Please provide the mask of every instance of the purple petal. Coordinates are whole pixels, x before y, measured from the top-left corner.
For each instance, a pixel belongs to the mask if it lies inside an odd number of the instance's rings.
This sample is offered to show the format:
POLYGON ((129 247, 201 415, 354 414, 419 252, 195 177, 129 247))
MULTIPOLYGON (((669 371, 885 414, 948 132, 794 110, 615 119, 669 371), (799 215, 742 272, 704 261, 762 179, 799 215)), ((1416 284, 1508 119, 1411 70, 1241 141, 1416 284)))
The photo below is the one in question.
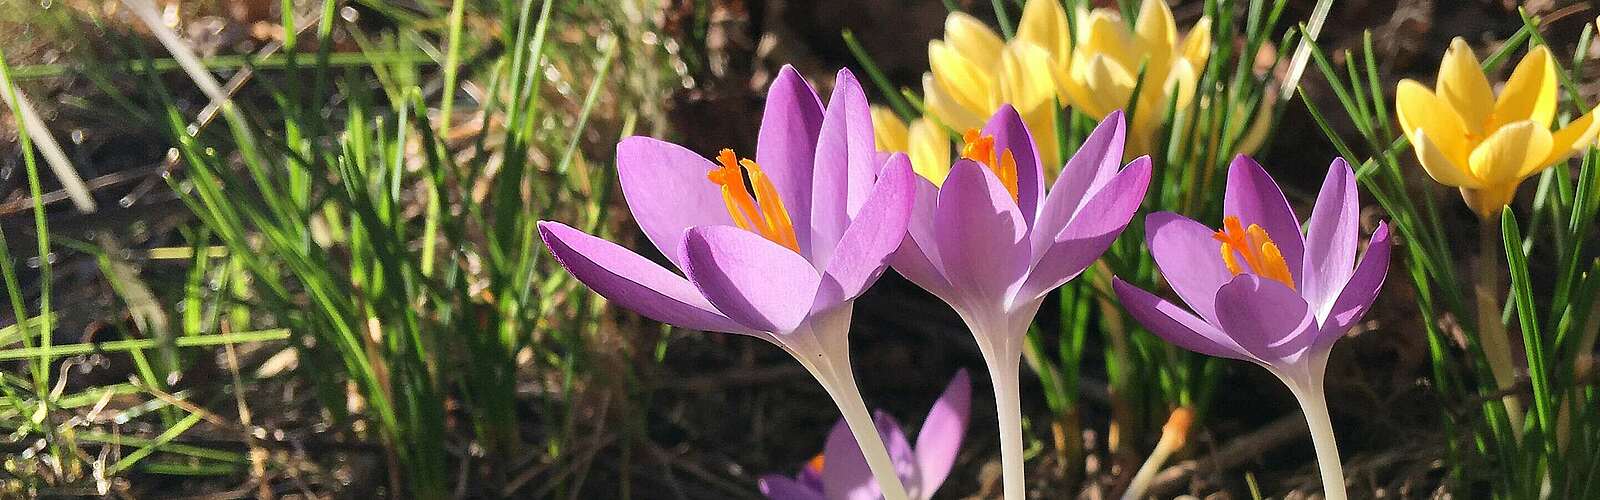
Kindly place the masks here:
POLYGON ((1231 338, 1252 355, 1267 363, 1294 362, 1316 339, 1316 326, 1315 315, 1298 293, 1281 283, 1251 274, 1241 274, 1217 290, 1216 309, 1220 328, 1231 338))
POLYGON ((1003 104, 983 128, 981 133, 995 138, 996 144, 995 150, 997 154, 1007 150, 1011 151, 1017 168, 1018 193, 1017 203, 1026 222, 1031 226, 1035 220, 1044 189, 1043 183, 1044 177, 1039 153, 1034 139, 1018 112, 1009 104, 1003 104))
POLYGON ((1302 282, 1302 275, 1304 239, 1299 222, 1279 187, 1258 162, 1245 155, 1238 155, 1233 161, 1229 170, 1224 199, 1224 215, 1237 216, 1245 227, 1254 224, 1260 225, 1277 246, 1287 262, 1296 283, 1302 282))
POLYGON ((765 474, 760 477, 758 481, 759 490, 770 500, 825 500, 822 492, 812 489, 792 478, 774 474, 765 474))
POLYGON ((1060 231, 1079 211, 1091 192, 1110 180, 1120 166, 1125 142, 1125 125, 1122 112, 1118 110, 1111 113, 1093 130, 1063 168, 1060 175, 1051 188, 1044 202, 1038 219, 1034 222, 1033 243, 1035 255, 1040 255, 1060 231))
POLYGON ((1151 172, 1151 160, 1147 155, 1137 159, 1100 190, 1085 204, 1080 217, 1075 217, 1054 239, 1054 243, 1038 259, 1014 302, 1023 302, 1037 298, 1075 277, 1096 260, 1122 233, 1143 200, 1151 172))
POLYGON ((877 409, 874 413, 874 421, 879 435, 883 440, 898 476, 903 484, 920 484, 920 475, 917 469, 917 458, 908 439, 902 427, 894 417, 886 412, 877 409))
POLYGON ((1353 324, 1359 321, 1370 308, 1381 289, 1386 277, 1391 253, 1390 229, 1386 223, 1380 223, 1372 237, 1366 253, 1339 294, 1329 314, 1323 320, 1322 330, 1316 342, 1319 346, 1330 345, 1345 334, 1353 324))
POLYGON ((755 330, 781 334, 790 332, 800 325, 810 310, 820 281, 820 275, 803 256, 749 231, 730 226, 706 226, 689 229, 684 235, 687 276, 709 301, 730 318, 755 330))
POLYGON ((1250 360, 1250 355, 1214 326, 1176 305, 1128 283, 1119 278, 1113 278, 1113 289, 1118 299, 1133 318, 1146 328, 1168 342, 1188 350, 1211 356, 1244 360, 1250 360))
POLYGON ((1233 277, 1221 258, 1221 243, 1213 239, 1214 231, 1200 223, 1172 212, 1155 212, 1146 216, 1146 237, 1151 254, 1166 281, 1186 304, 1202 318, 1215 323, 1214 303, 1216 290, 1233 277))
POLYGON ((683 147, 648 137, 635 136, 622 140, 617 147, 617 168, 623 194, 633 217, 650 241, 679 268, 683 268, 681 244, 683 230, 696 226, 733 224, 718 187, 707 179, 707 174, 715 167, 710 161, 683 147))
POLYGON ((824 115, 816 148, 813 176, 810 224, 811 246, 807 251, 812 262, 826 262, 852 219, 864 204, 872 188, 878 168, 870 111, 864 92, 855 78, 848 70, 841 69, 824 115))
POLYGON ((890 257, 891 264, 897 272, 920 287, 939 297, 948 301, 953 288, 940 269, 934 232, 934 216, 940 189, 919 174, 913 180, 915 199, 907 225, 907 233, 898 249, 890 257))
POLYGON ((919 431, 914 449, 921 483, 917 486, 920 498, 931 498, 947 477, 957 457, 970 417, 971 388, 969 373, 964 369, 957 372, 945 390, 931 408, 919 431))
POLYGON ((1300 289, 1319 317, 1325 317, 1337 296, 1339 290, 1350 277, 1355 265, 1359 227, 1359 201, 1354 173, 1342 158, 1336 158, 1330 167, 1319 194, 1308 224, 1304 263, 1300 289))
POLYGON ((935 239, 942 272, 959 296, 957 307, 1003 307, 1013 288, 1025 277, 1030 258, 1026 223, 1006 189, 987 168, 970 159, 956 162, 941 189, 934 216, 935 239))
POLYGON ((823 490, 826 499, 877 500, 881 497, 880 489, 855 438, 845 422, 841 419, 831 430, 824 448, 824 464, 822 474, 823 490))
POLYGON ((559 263, 579 280, 610 301, 653 320, 686 328, 709 331, 751 334, 750 330, 724 316, 686 279, 625 248, 557 222, 541 221, 537 223, 541 238, 559 263))
MULTIPOLYGON (((796 228, 810 228, 812 178, 817 143, 823 119, 823 108, 820 100, 813 89, 793 67, 785 64, 768 90, 755 156, 757 162, 775 187, 796 228)), ((810 231, 800 230, 795 235, 802 249, 810 248, 810 231)))
POLYGON ((903 153, 896 153, 890 160, 862 209, 846 230, 826 267, 820 295, 816 308, 824 309, 841 301, 854 299, 881 275, 890 254, 901 245, 916 194, 910 158, 903 153))

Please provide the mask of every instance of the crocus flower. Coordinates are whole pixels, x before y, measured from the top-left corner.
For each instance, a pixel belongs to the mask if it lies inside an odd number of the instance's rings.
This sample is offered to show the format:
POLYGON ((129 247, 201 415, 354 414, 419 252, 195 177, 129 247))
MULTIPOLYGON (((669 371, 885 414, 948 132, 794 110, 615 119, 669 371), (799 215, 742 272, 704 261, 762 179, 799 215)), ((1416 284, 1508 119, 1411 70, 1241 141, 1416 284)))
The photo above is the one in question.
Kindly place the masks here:
POLYGON ((1150 214, 1146 220, 1147 244, 1162 276, 1187 306, 1188 310, 1116 278, 1113 282, 1115 293, 1129 313, 1149 330, 1175 345, 1207 355, 1250 361, 1266 368, 1290 388, 1305 412, 1317 452, 1327 498, 1344 499, 1343 478, 1323 395, 1323 376, 1331 347, 1369 310, 1385 278, 1391 251, 1388 225, 1380 223, 1363 258, 1357 263, 1359 204, 1354 173, 1342 158, 1334 160, 1324 181, 1305 230, 1274 181, 1257 163, 1242 154, 1232 161, 1225 190, 1223 227, 1219 231, 1170 211, 1150 214))
POLYGON ((1397 89, 1396 108, 1400 123, 1425 171, 1440 184, 1459 188, 1467 205, 1482 218, 1494 217, 1511 201, 1519 184, 1525 179, 1588 148, 1600 130, 1594 110, 1555 132, 1550 130, 1559 103, 1557 65, 1546 46, 1534 47, 1517 65, 1497 96, 1469 45, 1460 37, 1454 39, 1442 60, 1434 91, 1411 79, 1402 80, 1397 89))
POLYGON ((617 163, 621 187, 630 211, 647 238, 683 275, 676 273, 625 248, 557 222, 540 221, 539 232, 554 256, 571 274, 609 300, 649 318, 685 328, 748 335, 776 344, 797 359, 824 387, 838 405, 890 499, 906 498, 857 388, 849 366, 847 336, 854 299, 878 278, 903 238, 915 191, 909 160, 902 154, 878 160, 866 97, 851 72, 840 70, 827 108, 794 69, 785 66, 769 91, 754 160, 740 160, 732 150, 723 150, 714 163, 678 145, 646 137, 627 138, 617 146, 617 163))
MULTIPOLYGON (((910 498, 917 500, 930 499, 947 477, 957 457, 969 419, 970 399, 970 381, 966 370, 960 370, 952 379, 926 415, 913 447, 898 423, 886 413, 876 412, 875 419, 879 433, 885 437, 899 477, 908 486, 910 498)), ((760 480, 760 489, 770 500, 819 500, 852 499, 868 500, 881 498, 880 489, 868 469, 862 453, 856 442, 851 438, 845 422, 841 421, 832 428, 823 451, 810 461, 794 477, 772 474, 764 475, 760 480)))
POLYGON ((918 177, 916 202, 904 242, 892 259, 895 270, 951 305, 972 331, 989 370, 997 399, 1006 499, 1022 499, 1023 490, 1021 436, 1017 386, 1020 357, 1026 332, 1046 293, 1070 280, 1098 258, 1120 234, 1144 197, 1151 170, 1149 157, 1138 158, 1121 171, 1125 131, 1121 112, 1113 112, 1085 140, 1046 193, 1040 159, 1033 137, 1017 111, 1004 105, 981 130, 969 130, 962 155, 942 183, 918 177))
POLYGON ((941 127, 930 118, 918 118, 911 121, 909 125, 903 122, 889 109, 875 106, 871 109, 878 150, 886 152, 905 152, 910 158, 914 171, 926 178, 942 180, 949 172, 951 161, 951 146, 949 138, 941 127))
POLYGON ((1117 109, 1133 108, 1134 112, 1129 129, 1129 155, 1146 154, 1152 151, 1168 102, 1175 99, 1178 108, 1183 108, 1195 94, 1197 77, 1206 65, 1211 47, 1210 18, 1202 18, 1190 29, 1187 36, 1180 39, 1172 12, 1163 0, 1144 0, 1134 25, 1130 27, 1115 8, 1100 8, 1078 17, 1076 42, 1070 61, 1070 71, 1058 80, 1072 105, 1085 114, 1098 119, 1117 109), (1137 103, 1131 102, 1135 88, 1140 89, 1137 103), (1141 66, 1145 69, 1142 84, 1139 76, 1141 66))
POLYGON ((927 111, 940 122, 959 131, 979 127, 1004 104, 1014 106, 1037 136, 1053 139, 1042 141, 1037 145, 1043 162, 1052 168, 1059 165, 1060 156, 1056 146, 1054 117, 1058 95, 1065 102, 1065 95, 1058 93, 1056 75, 1064 73, 1071 49, 1066 14, 1057 0, 1029 0, 1025 5, 1016 36, 1008 42, 979 20, 965 13, 955 12, 946 17, 944 39, 931 41, 928 46, 930 72, 923 75, 922 84, 927 111))

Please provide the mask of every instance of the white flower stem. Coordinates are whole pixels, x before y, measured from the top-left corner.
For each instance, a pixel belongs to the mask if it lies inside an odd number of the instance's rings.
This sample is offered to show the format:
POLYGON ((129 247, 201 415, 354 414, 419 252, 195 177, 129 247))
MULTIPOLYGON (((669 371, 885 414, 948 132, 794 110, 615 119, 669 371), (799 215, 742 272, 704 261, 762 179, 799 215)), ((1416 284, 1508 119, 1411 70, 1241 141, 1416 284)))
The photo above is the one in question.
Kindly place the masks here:
POLYGON ((908 500, 908 495, 876 426, 872 415, 861 395, 851 368, 847 337, 852 310, 848 307, 841 307, 833 311, 820 314, 813 318, 810 324, 786 336, 785 341, 777 344, 783 347, 821 383, 838 408, 864 456, 885 500, 908 500))
POLYGON ((995 396, 1002 463, 1003 492, 1005 500, 1020 500, 1025 497, 1026 489, 1019 391, 1019 377, 1021 349, 1006 339, 1022 337, 999 329, 982 327, 969 322, 987 366, 995 396))
POLYGON ((907 500, 908 496, 875 424, 873 417, 863 401, 853 377, 848 371, 826 384, 830 393, 864 455, 873 474, 879 485, 885 500, 907 500))
POLYGON ((1302 387, 1298 384, 1291 383, 1290 387, 1304 412, 1311 435, 1324 488, 1324 497, 1328 500, 1343 500, 1347 498, 1341 463, 1321 381, 1314 381, 1302 387))

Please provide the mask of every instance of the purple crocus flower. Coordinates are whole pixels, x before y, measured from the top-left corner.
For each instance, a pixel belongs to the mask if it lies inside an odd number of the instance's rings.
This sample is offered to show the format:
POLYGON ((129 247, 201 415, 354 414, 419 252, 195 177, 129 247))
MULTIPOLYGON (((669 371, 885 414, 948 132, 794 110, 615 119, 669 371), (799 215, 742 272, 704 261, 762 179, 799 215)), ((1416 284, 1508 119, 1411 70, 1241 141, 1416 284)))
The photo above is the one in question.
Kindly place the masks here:
POLYGON ((1344 499, 1343 479, 1323 394, 1324 369, 1333 343, 1344 335, 1370 308, 1385 278, 1390 255, 1390 232, 1386 223, 1379 223, 1364 257, 1357 264, 1359 203, 1354 172, 1342 158, 1333 160, 1303 234, 1301 224, 1273 179, 1253 159, 1240 155, 1230 166, 1225 196, 1223 230, 1217 231, 1186 217, 1167 212, 1152 213, 1146 218, 1147 244, 1166 281, 1187 306, 1188 310, 1116 278, 1114 291, 1132 316, 1151 331, 1175 345, 1207 355, 1250 361, 1267 368, 1291 389, 1304 410, 1313 436, 1328 499, 1344 499))
POLYGON ((1047 194, 1036 144, 1017 111, 1005 104, 980 131, 969 131, 962 156, 939 186, 921 176, 907 237, 891 260, 898 272, 951 305, 972 331, 989 370, 997 399, 1005 495, 1009 499, 1021 499, 1024 492, 1022 443, 1017 378, 1026 331, 1046 294, 1074 277, 1097 259, 1122 232, 1144 197, 1151 170, 1150 158, 1141 156, 1119 172, 1126 134, 1122 112, 1112 112, 1089 136, 1065 166, 1047 194))
MULTIPOLYGON (((931 498, 947 477, 957 457, 969 419, 971 390, 969 376, 965 370, 959 370, 926 415, 913 447, 898 423, 886 413, 876 412, 875 417, 877 429, 885 438, 899 478, 908 486, 910 499, 923 500, 931 498)), ((878 485, 870 472, 860 448, 850 435, 845 422, 839 421, 830 433, 823 452, 810 461, 795 477, 771 474, 760 477, 760 490, 771 500, 874 500, 882 498, 878 485)))
POLYGON ((868 101, 853 74, 841 69, 827 107, 793 68, 785 66, 769 90, 754 160, 740 160, 732 150, 723 150, 714 163, 678 145, 646 137, 628 137, 617 146, 617 164, 621 187, 630 211, 647 238, 683 275, 674 272, 625 248, 557 222, 541 221, 537 227, 553 255, 570 273, 610 301, 655 320, 685 328, 748 335, 776 344, 797 359, 823 386, 836 402, 880 480, 884 478, 889 499, 906 498, 850 371, 847 336, 854 299, 881 275, 889 256, 902 241, 914 195, 910 160, 903 154, 885 158, 876 154, 868 101))

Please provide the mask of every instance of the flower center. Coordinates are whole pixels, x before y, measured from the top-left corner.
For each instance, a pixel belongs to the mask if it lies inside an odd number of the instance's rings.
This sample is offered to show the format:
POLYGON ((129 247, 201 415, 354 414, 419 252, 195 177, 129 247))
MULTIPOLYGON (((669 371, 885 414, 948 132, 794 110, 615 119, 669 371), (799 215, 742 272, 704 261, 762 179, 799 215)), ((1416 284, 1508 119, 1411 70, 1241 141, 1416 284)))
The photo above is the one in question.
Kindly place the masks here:
POLYGON ((1018 200, 1018 187, 1017 166, 1013 155, 1010 149, 1005 149, 997 154, 995 150, 995 138, 990 135, 983 135, 978 129, 968 129, 963 135, 964 146, 960 157, 979 162, 992 171, 1005 187, 1015 202, 1018 200))
POLYGON ((1279 249, 1263 228, 1256 224, 1244 227, 1237 216, 1227 216, 1224 221, 1224 227, 1213 235, 1214 239, 1221 242, 1221 258, 1234 276, 1247 272, 1238 260, 1242 259, 1252 273, 1281 283, 1292 289, 1296 288, 1293 277, 1285 260, 1279 249))
POLYGON ((796 252, 800 251, 791 219, 771 181, 765 176, 757 163, 749 159, 739 160, 732 149, 722 149, 716 157, 721 166, 710 171, 707 175, 708 180, 719 186, 729 214, 737 227, 756 233, 771 241, 784 246, 796 252))

